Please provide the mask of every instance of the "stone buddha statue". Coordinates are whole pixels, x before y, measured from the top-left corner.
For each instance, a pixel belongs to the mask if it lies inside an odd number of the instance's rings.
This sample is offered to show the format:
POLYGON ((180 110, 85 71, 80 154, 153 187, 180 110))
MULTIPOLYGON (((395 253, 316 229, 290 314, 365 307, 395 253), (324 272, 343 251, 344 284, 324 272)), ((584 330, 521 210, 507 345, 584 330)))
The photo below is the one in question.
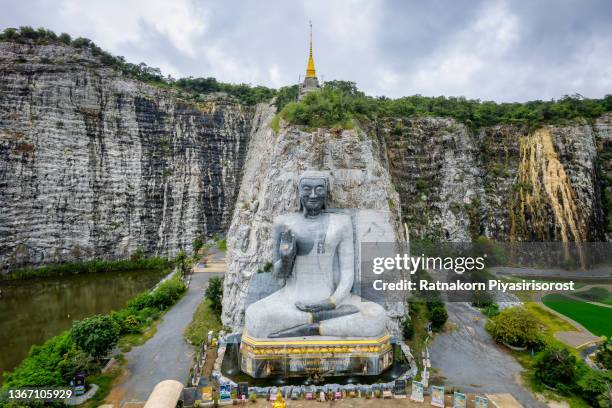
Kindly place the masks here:
POLYGON ((351 217, 347 214, 329 211, 328 206, 330 183, 326 173, 308 170, 299 177, 299 213, 284 214, 276 218, 273 225, 273 275, 284 282, 284 287, 270 295, 249 305, 245 312, 245 323, 248 336, 255 338, 277 338, 307 336, 357 337, 376 337, 384 334, 387 319, 385 309, 376 303, 364 300, 351 292, 355 277, 355 247, 351 217))

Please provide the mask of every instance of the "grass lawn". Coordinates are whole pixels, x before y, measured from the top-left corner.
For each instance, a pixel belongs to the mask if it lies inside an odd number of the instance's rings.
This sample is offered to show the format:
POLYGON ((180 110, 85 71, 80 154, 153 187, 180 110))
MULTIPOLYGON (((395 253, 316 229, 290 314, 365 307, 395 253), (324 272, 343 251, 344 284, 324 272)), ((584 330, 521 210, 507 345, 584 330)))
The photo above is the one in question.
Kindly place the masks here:
POLYGON ((609 337, 612 336, 612 309, 598 306, 572 299, 560 294, 550 294, 543 297, 542 301, 546 306, 576 321, 581 324, 592 333, 598 336, 604 335, 609 337))
POLYGON ((612 305, 612 292, 608 291, 605 287, 593 287, 583 292, 577 292, 573 294, 576 296, 582 298, 588 301, 596 302, 605 304, 612 305))
POLYGON ((199 345, 206 340, 208 331, 212 330, 217 333, 222 327, 221 321, 217 315, 210 307, 210 302, 208 299, 204 299, 198 306, 194 314, 191 322, 185 330, 184 334, 185 338, 195 345, 199 345))

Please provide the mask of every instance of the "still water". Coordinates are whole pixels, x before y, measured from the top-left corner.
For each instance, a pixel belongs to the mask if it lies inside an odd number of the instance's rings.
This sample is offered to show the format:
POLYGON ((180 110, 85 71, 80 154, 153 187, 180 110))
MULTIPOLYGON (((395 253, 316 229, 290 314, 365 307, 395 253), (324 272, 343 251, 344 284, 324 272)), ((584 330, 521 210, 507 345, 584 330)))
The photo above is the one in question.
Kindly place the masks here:
POLYGON ((20 281, 0 282, 0 372, 13 370, 27 354, 32 345, 39 344, 69 328, 73 321, 95 314, 104 313, 124 307, 126 302, 142 291, 152 288, 168 272, 164 271, 133 271, 127 272, 88 274, 49 278, 40 278, 20 281))

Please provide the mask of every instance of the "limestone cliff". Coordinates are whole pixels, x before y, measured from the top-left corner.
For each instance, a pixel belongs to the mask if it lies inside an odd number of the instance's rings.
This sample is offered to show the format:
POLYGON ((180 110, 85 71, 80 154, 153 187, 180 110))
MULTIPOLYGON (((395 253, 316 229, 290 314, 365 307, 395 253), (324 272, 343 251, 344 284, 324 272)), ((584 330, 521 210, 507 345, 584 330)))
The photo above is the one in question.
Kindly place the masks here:
POLYGON ((606 240, 606 228, 603 211, 602 183, 610 177, 610 134, 612 114, 601 116, 592 126, 586 123, 564 126, 546 126, 532 131, 522 126, 503 125, 482 128, 475 134, 464 125, 448 118, 426 118, 396 119, 377 128, 386 141, 390 172, 401 199, 403 220, 409 225, 413 237, 430 237, 453 241, 468 241, 480 235, 503 241, 575 241, 582 242, 606 240))
MULTIPOLYGON (((239 250, 248 267, 235 280, 229 279, 226 288, 239 304, 247 277, 267 259, 267 229, 273 215, 295 207, 292 179, 280 177, 287 172, 292 174, 309 166, 330 168, 348 183, 333 197, 342 205, 401 210, 401 220, 408 224, 412 236, 464 241, 482 235, 501 240, 559 240, 600 241, 609 239, 612 211, 612 114, 608 113, 591 123, 545 126, 538 130, 516 125, 496 125, 474 131, 453 119, 429 117, 393 118, 374 123, 360 123, 361 130, 305 132, 288 126, 277 136, 267 127, 274 110, 261 105, 257 112, 226 97, 211 97, 197 104, 186 100, 175 89, 150 85, 125 76, 101 62, 88 51, 60 45, 33 45, 2 42, 0 48, 0 268, 82 259, 127 257, 140 247, 146 254, 175 255, 180 248, 190 249, 195 236, 227 232, 235 208, 236 212, 228 235, 231 252, 239 250), (245 180, 238 195, 243 167, 245 180), (260 236, 252 226, 262 225, 260 236), (244 165, 248 146, 249 164, 244 165)), ((238 308, 230 307, 225 316, 232 324, 240 321, 240 317, 230 317, 238 308)), ((236 273, 237 265, 230 264, 230 273, 236 273)))
MULTIPOLYGON (((282 213, 298 211, 297 178, 302 171, 310 169, 325 170, 331 172, 331 206, 335 208, 373 209, 389 212, 396 231, 399 230, 400 208, 399 197, 393 186, 387 169, 380 158, 384 151, 378 141, 360 129, 346 130, 336 129, 307 132, 291 126, 284 127, 276 134, 268 125, 275 112, 273 107, 260 104, 254 118, 251 137, 241 185, 232 222, 228 232, 228 263, 225 281, 222 318, 224 325, 237 329, 242 326, 244 318, 244 304, 250 279, 257 270, 265 268, 272 258, 271 228, 274 217, 282 213)), ((391 317, 398 317, 403 315, 403 305, 392 305, 389 312, 391 317)), ((397 331, 397 319, 395 319, 393 328, 397 331)))
POLYGON ((248 139, 252 111, 226 98, 195 104, 182 100, 175 91, 152 86, 126 77, 102 64, 87 51, 59 45, 36 46, 4 42, 0 45, 0 266, 4 268, 25 265, 94 258, 125 258, 140 247, 146 254, 175 255, 180 248, 190 249, 194 237, 224 232, 228 226, 235 200, 248 139))

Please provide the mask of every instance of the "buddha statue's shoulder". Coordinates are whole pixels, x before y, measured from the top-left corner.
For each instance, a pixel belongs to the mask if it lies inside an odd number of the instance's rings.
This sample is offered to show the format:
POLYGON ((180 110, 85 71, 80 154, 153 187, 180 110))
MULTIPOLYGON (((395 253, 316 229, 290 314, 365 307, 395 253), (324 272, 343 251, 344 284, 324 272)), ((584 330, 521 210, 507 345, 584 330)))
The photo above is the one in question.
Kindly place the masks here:
POLYGON ((336 227, 342 229, 352 229, 352 224, 350 215, 341 213, 328 213, 330 218, 330 223, 331 223, 336 227))

